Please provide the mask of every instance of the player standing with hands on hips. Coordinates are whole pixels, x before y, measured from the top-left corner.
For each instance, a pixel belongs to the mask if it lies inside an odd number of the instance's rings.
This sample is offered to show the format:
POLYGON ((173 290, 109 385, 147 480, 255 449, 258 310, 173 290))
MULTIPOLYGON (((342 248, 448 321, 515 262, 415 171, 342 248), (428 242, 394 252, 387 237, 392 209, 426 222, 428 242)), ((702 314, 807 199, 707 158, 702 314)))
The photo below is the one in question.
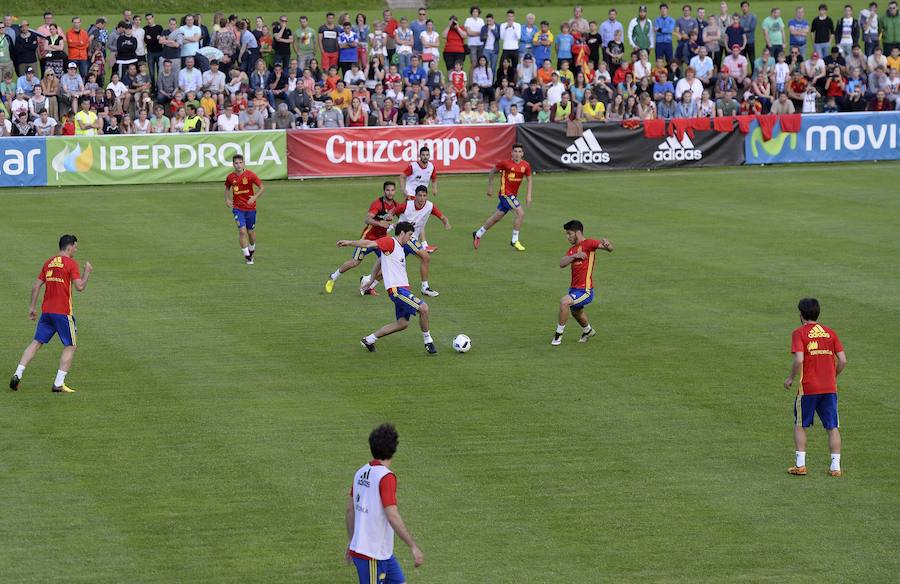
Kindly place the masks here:
POLYGON ((397 432, 393 425, 385 423, 374 429, 369 436, 369 444, 373 460, 363 466, 355 473, 346 510, 346 524, 349 542, 345 560, 356 567, 360 584, 402 584, 406 582, 402 569, 393 552, 394 532, 411 548, 415 567, 421 566, 424 561, 424 555, 408 530, 397 508, 397 480, 390 468, 399 441, 397 432))
POLYGON ((52 387, 52 392, 73 394, 75 390, 65 385, 65 378, 71 367, 77 345, 77 330, 72 308, 71 285, 79 292, 84 291, 93 268, 89 262, 85 262, 83 278, 77 263, 73 258, 77 250, 77 237, 66 234, 59 239, 59 253, 45 262, 31 290, 31 300, 28 319, 37 320, 36 304, 41 287, 45 287, 41 312, 33 340, 25 350, 10 382, 10 389, 17 391, 26 367, 41 347, 57 335, 64 346, 58 371, 52 387))
POLYGON ((842 474, 840 463, 841 441, 839 425, 836 379, 846 366, 847 359, 836 331, 816 322, 820 313, 820 304, 816 298, 803 298, 798 305, 801 317, 801 326, 793 331, 790 350, 793 355, 792 369, 784 384, 785 389, 790 389, 796 377, 800 374, 798 392, 794 402, 796 464, 788 469, 789 474, 803 476, 807 474, 806 462, 807 428, 812 425, 816 413, 827 433, 831 457, 830 476, 839 478, 842 474))
POLYGON ((246 170, 243 155, 234 155, 233 160, 234 171, 227 176, 225 183, 225 203, 232 210, 239 232, 239 243, 247 265, 253 265, 256 246, 255 230, 256 214, 256 202, 265 190, 259 177, 252 171, 246 170))
POLYGON ((473 232, 473 247, 477 250, 480 244, 480 240, 491 227, 498 222, 511 210, 515 213, 512 235, 510 245, 518 251, 526 251, 524 247, 519 240, 519 234, 524 218, 524 212, 518 199, 518 191, 523 180, 527 178, 526 206, 530 207, 532 200, 532 172, 530 164, 524 160, 524 145, 517 143, 512 146, 511 160, 500 162, 489 172, 487 196, 494 196, 493 186, 494 174, 499 171, 501 176, 499 195, 500 200, 497 209, 479 229, 473 232))

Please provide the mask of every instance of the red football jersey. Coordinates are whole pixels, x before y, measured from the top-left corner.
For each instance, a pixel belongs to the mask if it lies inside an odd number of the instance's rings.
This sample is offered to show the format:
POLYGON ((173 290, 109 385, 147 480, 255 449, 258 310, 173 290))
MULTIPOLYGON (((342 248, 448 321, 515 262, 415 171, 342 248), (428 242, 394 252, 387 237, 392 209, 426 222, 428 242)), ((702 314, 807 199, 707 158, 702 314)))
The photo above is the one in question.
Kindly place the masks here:
POLYGON ((58 255, 51 258, 44 264, 38 278, 45 283, 45 288, 42 306, 42 313, 72 315, 71 280, 80 279, 80 272, 77 262, 70 257, 58 255))
POLYGON ((575 288, 589 290, 593 288, 593 276, 592 274, 595 261, 596 250, 600 248, 601 244, 599 240, 589 239, 582 240, 582 242, 572 246, 567 252, 566 256, 571 256, 580 251, 585 253, 587 257, 582 260, 576 260, 570 264, 571 268, 571 282, 570 287, 575 288))
POLYGON ((835 355, 843 351, 843 347, 835 331, 818 323, 807 323, 793 331, 792 335, 791 348, 792 353, 803 352, 804 358, 799 391, 800 395, 837 393, 835 355))
POLYGON ((262 185, 261 180, 253 171, 245 170, 239 175, 233 172, 228 175, 225 182, 225 186, 232 189, 234 208, 243 211, 252 211, 256 210, 256 205, 255 200, 252 204, 248 202, 249 198, 254 195, 254 186, 259 187, 262 185))
POLYGON ((526 160, 516 163, 510 160, 497 163, 496 168, 501 173, 500 188, 499 195, 517 195, 520 186, 526 176, 532 176, 532 170, 530 165, 526 160))
MULTIPOLYGON (((397 204, 395 200, 388 200, 383 197, 379 197, 369 206, 368 213, 374 214, 374 219, 379 220, 384 220, 387 214, 396 215, 395 211, 397 204)), ((362 232, 361 239, 375 241, 387 235, 387 229, 382 227, 367 224, 362 232)))

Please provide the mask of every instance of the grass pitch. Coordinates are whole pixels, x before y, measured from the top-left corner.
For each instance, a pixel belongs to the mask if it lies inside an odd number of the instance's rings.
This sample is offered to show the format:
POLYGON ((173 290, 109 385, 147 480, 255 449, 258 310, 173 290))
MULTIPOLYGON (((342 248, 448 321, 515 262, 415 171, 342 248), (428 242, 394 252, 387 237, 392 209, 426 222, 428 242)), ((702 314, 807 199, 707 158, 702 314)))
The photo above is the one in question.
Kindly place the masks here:
POLYGON ((354 572, 342 563, 344 506, 353 471, 368 458, 366 435, 377 423, 391 419, 402 433, 396 463, 401 511, 426 554, 426 565, 415 571, 400 541, 396 551, 411 583, 830 581, 890 582, 900 570, 900 471, 896 349, 900 344, 900 209, 898 164, 540 175, 522 233, 526 254, 509 248, 509 219, 488 233, 476 254, 469 235, 493 210, 482 177, 443 178, 437 203, 450 217, 452 232, 430 223, 429 242, 441 246, 432 261, 432 329, 441 353, 427 358, 416 327, 381 341, 373 356, 357 340, 393 317, 387 298, 361 298, 354 289, 362 268, 342 277, 331 297, 323 294, 324 279, 350 255, 333 241, 358 236, 367 205, 380 191, 381 180, 270 182, 259 206, 257 265, 244 266, 220 185, 2 191, 5 229, 0 234, 0 362, 10 375, 34 329, 27 316, 29 286, 61 233, 74 232, 81 242, 77 259, 96 266, 87 291, 75 297, 80 347, 67 382, 79 391, 73 397, 50 394, 60 345, 46 347, 28 369, 19 392, 0 399, 0 564, 5 582, 353 582, 354 572), (807 294, 822 300, 822 320, 842 334, 850 365, 840 379, 845 477, 830 479, 824 431, 813 428, 809 449, 810 477, 792 478, 791 395, 780 386, 789 367, 789 333, 798 324, 795 302, 807 294), (601 335, 582 346, 573 322, 561 347, 550 347, 558 298, 567 291, 569 271, 556 267, 567 246, 561 226, 570 217, 584 221, 588 236, 609 236, 617 251, 597 258, 598 295, 588 314, 601 335), (449 340, 460 331, 473 337, 471 353, 454 355, 449 340))

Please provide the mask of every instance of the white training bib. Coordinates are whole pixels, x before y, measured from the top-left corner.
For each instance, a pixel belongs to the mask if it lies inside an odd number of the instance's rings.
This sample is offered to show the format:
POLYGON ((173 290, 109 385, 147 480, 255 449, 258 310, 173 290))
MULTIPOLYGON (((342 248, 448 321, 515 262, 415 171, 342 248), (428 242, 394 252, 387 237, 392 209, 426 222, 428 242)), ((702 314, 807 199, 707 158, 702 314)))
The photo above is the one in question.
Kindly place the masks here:
POLYGON ((387 560, 393 555, 394 531, 387 520, 381 500, 379 488, 381 479, 391 472, 386 466, 366 464, 356 472, 353 485, 353 500, 355 508, 353 537, 349 546, 350 550, 377 560, 387 560))

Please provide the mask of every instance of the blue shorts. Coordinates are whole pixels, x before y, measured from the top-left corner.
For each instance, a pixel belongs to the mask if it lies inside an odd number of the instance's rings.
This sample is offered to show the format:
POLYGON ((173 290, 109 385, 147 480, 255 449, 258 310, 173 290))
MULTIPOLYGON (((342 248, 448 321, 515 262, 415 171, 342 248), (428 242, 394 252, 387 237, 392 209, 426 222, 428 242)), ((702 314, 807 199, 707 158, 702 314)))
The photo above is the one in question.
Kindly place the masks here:
POLYGON ((418 298, 407 288, 393 288, 389 289, 389 296, 395 306, 396 320, 405 319, 409 320, 411 317, 416 315, 423 301, 418 298))
POLYGON ((505 214, 506 213, 513 210, 522 207, 516 195, 499 195, 499 202, 497 208, 497 210, 505 214))
POLYGON ((814 422, 814 416, 817 413, 824 428, 828 430, 839 427, 838 402, 836 393, 828 393, 826 394, 819 394, 796 396, 794 404, 794 415, 795 425, 799 424, 806 428, 812 426, 814 422))
MULTIPOLYGON (((417 251, 423 251, 424 247, 422 245, 414 236, 404 247, 405 256, 413 255, 417 253, 417 251)), ((361 255, 358 258, 355 251, 354 255, 354 259, 362 259, 368 252, 375 252, 380 257, 382 252, 376 247, 367 249, 363 248, 356 248, 357 252, 362 251, 361 255)))
POLYGON ((35 332, 34 339, 40 343, 46 344, 52 339, 54 335, 58 335, 61 341, 64 346, 76 346, 77 342, 77 330, 74 316, 61 314, 45 313, 41 313, 35 332))
POLYGON ((234 208, 232 209, 235 220, 239 228, 245 228, 248 230, 254 230, 256 219, 256 211, 245 211, 234 208))
POLYGON ((568 294, 569 297, 574 301, 570 308, 573 311, 584 308, 592 302, 594 298, 594 289, 586 290, 587 289, 570 288, 568 294))
POLYGON ((361 261, 367 254, 375 252, 380 254, 377 247, 370 247, 366 248, 360 247, 356 247, 353 252, 351 259, 361 261))
POLYGON ((353 557, 353 562, 357 570, 360 584, 403 584, 406 580, 400 565, 395 556, 392 555, 388 560, 370 560, 353 557))

